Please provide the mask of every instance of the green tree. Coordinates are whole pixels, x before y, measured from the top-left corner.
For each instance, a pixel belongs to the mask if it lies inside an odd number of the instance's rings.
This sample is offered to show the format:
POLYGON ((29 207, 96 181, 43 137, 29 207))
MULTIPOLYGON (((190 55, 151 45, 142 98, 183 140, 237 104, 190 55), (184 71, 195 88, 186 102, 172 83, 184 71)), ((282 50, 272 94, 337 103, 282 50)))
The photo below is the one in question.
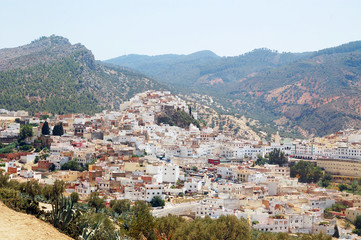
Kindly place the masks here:
POLYGON ((9 178, 9 176, 4 173, 6 172, 2 169, 0 169, 0 188, 4 188, 4 187, 8 186, 9 178))
POLYGON ((150 202, 151 206, 154 207, 160 207, 165 206, 165 201, 159 196, 155 196, 155 198, 154 196, 150 202))
POLYGON ((299 182, 308 183, 314 182, 315 183, 319 181, 323 175, 322 169, 320 167, 316 166, 311 163, 301 160, 291 167, 290 172, 291 177, 298 177, 299 182))
POLYGON ((361 215, 357 216, 354 222, 355 230, 354 228, 353 233, 355 233, 360 236, 361 236, 361 215))
POLYGON ((104 199, 99 197, 99 193, 97 192, 92 192, 90 195, 90 196, 87 201, 89 207, 95 208, 96 213, 97 212, 101 209, 105 207, 105 203, 104 199))
POLYGON ((74 193, 73 191, 70 195, 70 198, 73 203, 77 203, 79 200, 79 194, 78 193, 74 191, 74 193))
POLYGON ((341 203, 336 203, 334 204, 333 204, 331 209, 333 210, 331 211, 335 211, 340 212, 345 210, 346 208, 347 210, 347 206, 346 206, 341 203))
POLYGON ((65 185, 64 181, 60 180, 56 180, 53 185, 45 185, 42 189, 42 194, 46 199, 51 201, 53 203, 58 200, 62 197, 62 194, 65 190, 65 185))
POLYGON ((272 164, 277 164, 281 166, 282 165, 287 163, 288 162, 287 157, 286 157, 284 152, 277 148, 276 148, 271 152, 269 154, 269 163, 272 164))
POLYGON ((183 239, 191 240, 206 239, 227 239, 244 240, 248 240, 252 239, 250 228, 246 220, 242 219, 241 220, 234 216, 227 215, 227 216, 224 215, 219 218, 215 220, 213 220, 207 216, 204 218, 197 218, 193 221, 185 222, 180 225, 174 232, 174 239, 180 240, 183 239))
POLYGON ((342 183, 338 185, 339 191, 341 191, 341 192, 345 190, 348 190, 348 186, 346 184, 342 183))
POLYGON ((256 165, 266 165, 264 164, 269 163, 269 162, 270 161, 265 158, 261 156, 263 155, 258 154, 260 155, 257 155, 256 165))
POLYGON ((56 124, 53 129, 53 135, 58 136, 62 136, 64 133, 63 126, 61 122, 57 124, 56 124))
POLYGON ((51 171, 51 172, 55 171, 56 167, 54 163, 50 166, 49 171, 51 171))
POLYGON ((323 172, 321 168, 317 166, 315 167, 313 167, 311 173, 311 181, 315 183, 316 183, 322 178, 323 174, 323 172))
POLYGON ((182 227, 182 223, 183 225, 185 222, 184 218, 180 216, 168 214, 167 216, 158 218, 155 221, 155 228, 161 235, 165 235, 168 239, 174 239, 172 238, 176 230, 182 227))
POLYGON ((41 188, 38 183, 38 182, 34 180, 31 180, 20 184, 20 191, 27 194, 31 199, 33 201, 35 200, 35 196, 41 194, 41 188))
POLYGON ((129 226, 129 235, 134 238, 137 239, 142 239, 143 235, 146 239, 150 239, 154 234, 154 220, 147 203, 143 201, 136 201, 134 205, 131 210, 132 210, 132 215, 131 222, 129 226))
POLYGON ((52 194, 53 188, 52 186, 47 184, 48 185, 45 185, 42 189, 42 194, 47 200, 51 200, 52 198, 52 194))
POLYGON ((302 236, 301 240, 332 240, 332 236, 328 235, 324 233, 318 233, 320 234, 306 235, 302 236))
POLYGON ((358 181, 353 181, 351 185, 351 189, 353 193, 357 191, 358 187, 358 181))
POLYGON ((236 216, 226 215, 228 216, 223 215, 222 216, 213 222, 208 228, 209 231, 213 230, 212 232, 213 238, 211 239, 217 239, 221 240, 222 239, 226 240, 231 239, 237 240, 250 239, 251 237, 250 228, 246 220, 243 219, 239 220, 236 216))
POLYGON ((216 221, 207 216, 204 218, 197 218, 193 221, 189 222, 186 223, 188 224, 183 224, 182 227, 177 229, 174 234, 174 238, 178 240, 185 239, 189 240, 208 239, 212 239, 211 235, 213 231, 214 230, 209 228, 213 221, 216 221))
POLYGON ((0 201, 4 203, 6 206, 15 210, 20 211, 23 209, 24 205, 23 198, 22 198, 17 190, 8 188, 0 188, 0 201))
POLYGON ((49 125, 47 121, 45 121, 42 127, 42 134, 45 135, 49 135, 50 134, 50 130, 49 125))
POLYGON ((333 236, 334 238, 338 239, 340 237, 337 225, 336 223, 334 228, 335 230, 333 236))
POLYGON ((79 171, 80 169, 78 164, 76 160, 72 160, 66 163, 61 166, 61 170, 66 170, 79 171))
POLYGON ((361 215, 360 215, 358 216, 357 216, 354 222, 354 225, 356 229, 361 229, 361 215))
MULTIPOLYGON (((283 237, 282 239, 284 240, 288 240, 291 238, 287 237, 289 238, 284 238, 284 236, 279 236, 279 235, 274 233, 268 232, 259 232, 257 235, 257 236, 256 240, 279 240, 283 237)), ((286 234, 287 236, 289 235, 287 234, 286 234)))
POLYGON ((122 214, 122 213, 130 211, 130 201, 127 199, 123 199, 125 200, 112 200, 110 203, 110 207, 112 211, 118 213, 118 214, 122 214))
POLYGON ((54 183, 54 185, 52 187, 52 197, 53 199, 57 199, 61 197, 63 192, 65 191, 65 185, 64 181, 60 180, 56 180, 54 183))
POLYGON ((323 175, 321 182, 321 186, 323 187, 327 187, 331 184, 332 176, 331 174, 327 173, 323 175))
POLYGON ((34 136, 33 135, 33 126, 28 124, 21 126, 19 137, 19 142, 24 141, 26 138, 34 136))
POLYGON ((361 236, 361 229, 355 229, 351 232, 356 234, 360 236, 361 236))

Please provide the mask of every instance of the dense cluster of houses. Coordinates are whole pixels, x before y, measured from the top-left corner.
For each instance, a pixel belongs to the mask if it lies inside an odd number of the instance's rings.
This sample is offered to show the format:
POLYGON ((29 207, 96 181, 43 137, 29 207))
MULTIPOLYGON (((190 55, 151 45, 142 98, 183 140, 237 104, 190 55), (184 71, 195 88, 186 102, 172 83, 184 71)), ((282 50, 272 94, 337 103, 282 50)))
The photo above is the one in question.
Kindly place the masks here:
POLYGON ((47 147, 40 151, 20 152, 0 154, 0 167, 14 179, 21 181, 36 179, 43 184, 52 184, 57 178, 66 182, 66 195, 76 191, 84 201, 92 192, 97 191, 108 199, 123 199, 151 201, 155 197, 171 200, 180 196, 200 195, 204 197, 194 209, 195 216, 217 218, 222 215, 232 215, 247 219, 254 228, 262 231, 300 233, 316 233, 323 232, 332 236, 336 228, 345 237, 351 236, 350 231, 339 227, 334 220, 324 219, 324 210, 331 207, 336 202, 341 202, 349 207, 341 216, 352 220, 361 213, 361 198, 334 190, 321 188, 315 185, 299 183, 297 178, 290 178, 290 168, 266 164, 262 166, 254 165, 254 161, 259 155, 264 156, 276 148, 280 149, 290 156, 311 159, 321 158, 326 159, 336 158, 340 159, 361 158, 359 145, 361 134, 354 131, 348 131, 337 133, 326 138, 318 138, 307 141, 292 141, 288 139, 281 140, 277 133, 273 142, 242 140, 223 135, 208 127, 198 128, 192 125, 187 129, 165 124, 157 125, 157 116, 164 111, 181 110, 189 112, 196 120, 198 116, 195 111, 190 112, 186 102, 169 92, 149 91, 139 94, 121 105, 119 111, 105 111, 92 116, 84 114, 52 115, 48 113, 39 113, 29 117, 25 111, 11 112, 0 109, 0 142, 9 143, 8 139, 18 137, 20 130, 20 121, 33 125, 33 136, 25 141, 39 149, 47 147), (51 129, 61 121, 64 131, 63 136, 42 135, 41 130, 45 120, 51 129), (63 165, 73 161, 85 171, 61 170, 63 165))

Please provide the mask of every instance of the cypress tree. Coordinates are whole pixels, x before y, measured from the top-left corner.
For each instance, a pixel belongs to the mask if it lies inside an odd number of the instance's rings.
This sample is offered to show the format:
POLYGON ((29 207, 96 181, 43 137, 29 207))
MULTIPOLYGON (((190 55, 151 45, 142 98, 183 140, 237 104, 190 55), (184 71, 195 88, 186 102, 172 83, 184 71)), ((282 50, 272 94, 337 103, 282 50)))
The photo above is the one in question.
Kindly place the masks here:
POLYGON ((42 127, 42 135, 49 135, 50 133, 50 129, 47 121, 45 121, 42 127))
POLYGON ((62 123, 58 123, 58 124, 54 126, 53 133, 53 135, 57 136, 61 136, 65 133, 64 132, 63 128, 62 123))

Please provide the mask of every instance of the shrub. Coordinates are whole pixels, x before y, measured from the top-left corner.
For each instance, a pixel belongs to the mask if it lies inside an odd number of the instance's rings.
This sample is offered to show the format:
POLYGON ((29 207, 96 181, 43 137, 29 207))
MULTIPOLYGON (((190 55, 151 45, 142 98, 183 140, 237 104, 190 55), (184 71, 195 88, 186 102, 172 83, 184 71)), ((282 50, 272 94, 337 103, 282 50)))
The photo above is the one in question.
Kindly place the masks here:
POLYGON ((0 199, 4 204, 10 208, 15 209, 13 210, 19 211, 23 210, 24 204, 24 202, 18 191, 13 189, 4 188, 0 188, 0 199))

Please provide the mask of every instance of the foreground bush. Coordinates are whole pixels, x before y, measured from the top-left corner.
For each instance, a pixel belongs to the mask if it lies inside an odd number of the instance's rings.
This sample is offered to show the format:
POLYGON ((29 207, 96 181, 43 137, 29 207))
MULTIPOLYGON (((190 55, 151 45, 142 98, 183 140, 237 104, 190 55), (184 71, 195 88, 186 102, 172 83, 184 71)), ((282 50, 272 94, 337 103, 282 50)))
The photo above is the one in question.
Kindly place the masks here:
POLYGON ((1 201, 8 207, 17 211, 23 211, 24 206, 24 202, 22 197, 20 196, 19 191, 15 190, 16 189, 0 188, 0 201, 1 201))

